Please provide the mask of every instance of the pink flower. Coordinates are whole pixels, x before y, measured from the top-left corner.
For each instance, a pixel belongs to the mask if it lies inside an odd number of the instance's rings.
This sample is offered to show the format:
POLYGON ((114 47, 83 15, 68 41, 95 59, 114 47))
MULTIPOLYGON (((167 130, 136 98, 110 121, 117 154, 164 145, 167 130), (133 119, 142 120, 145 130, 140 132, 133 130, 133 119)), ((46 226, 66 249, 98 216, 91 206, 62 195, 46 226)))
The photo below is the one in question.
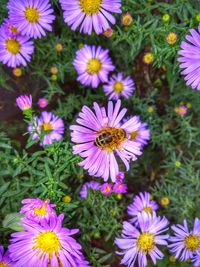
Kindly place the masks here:
POLYGON ((104 183, 101 187, 100 189, 103 195, 109 195, 113 192, 112 187, 112 185, 108 183, 104 183))
POLYGON ((115 184, 114 184, 113 188, 113 192, 116 193, 123 194, 127 192, 127 185, 122 183, 117 183, 115 184))
POLYGON ((23 95, 25 96, 21 95, 23 96, 19 96, 16 100, 17 105, 22 111, 30 109, 32 106, 32 96, 30 95, 31 96, 23 95))
POLYGON ((40 98, 37 103, 40 108, 45 108, 48 104, 48 100, 44 98, 40 98))

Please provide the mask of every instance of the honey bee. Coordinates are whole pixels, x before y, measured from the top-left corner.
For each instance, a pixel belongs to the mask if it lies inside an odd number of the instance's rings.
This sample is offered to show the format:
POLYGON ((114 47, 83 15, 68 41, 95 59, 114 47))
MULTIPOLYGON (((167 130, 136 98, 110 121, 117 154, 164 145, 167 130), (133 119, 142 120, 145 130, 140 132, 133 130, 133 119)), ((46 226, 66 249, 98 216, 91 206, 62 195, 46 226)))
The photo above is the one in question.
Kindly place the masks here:
POLYGON ((100 148, 106 148, 110 149, 115 148, 126 138, 126 133, 123 129, 119 128, 108 128, 104 130, 103 129, 100 133, 99 131, 99 136, 95 138, 94 145, 100 148))

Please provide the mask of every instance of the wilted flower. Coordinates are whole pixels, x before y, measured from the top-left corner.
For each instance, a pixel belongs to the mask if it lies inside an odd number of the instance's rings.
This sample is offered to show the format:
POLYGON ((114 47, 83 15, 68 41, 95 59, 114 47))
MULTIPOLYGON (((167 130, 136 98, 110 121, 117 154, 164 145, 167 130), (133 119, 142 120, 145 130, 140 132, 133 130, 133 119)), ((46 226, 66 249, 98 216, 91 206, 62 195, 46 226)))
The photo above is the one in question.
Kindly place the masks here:
POLYGON ((32 105, 32 96, 22 95, 23 96, 19 96, 16 100, 17 106, 23 111, 30 109, 31 109, 32 105))
POLYGON ((45 108, 48 104, 48 100, 45 98, 40 98, 37 103, 40 108, 45 108))
POLYGON ((112 185, 108 183, 105 183, 101 186, 100 190, 103 195, 109 195, 113 192, 112 187, 112 185))
POLYGON ((99 190, 100 188, 100 183, 93 181, 89 182, 84 183, 84 184, 81 189, 80 193, 80 197, 84 199, 87 198, 88 189, 91 188, 89 189, 95 190, 99 190))
POLYGON ((14 36, 6 34, 5 28, 3 25, 0 29, 0 62, 1 62, 9 67, 11 67, 15 68, 20 65, 26 66, 28 61, 29 62, 34 51, 34 45, 32 41, 30 41, 28 37, 20 35, 20 34, 14 36))
POLYGON ((170 248, 172 253, 174 253, 175 257, 176 258, 180 258, 181 261, 185 261, 188 259, 192 259, 195 252, 197 252, 200 248, 200 221, 197 217, 194 222, 194 225, 193 230, 190 231, 188 228, 187 222, 188 221, 184 220, 183 225, 178 224, 171 227, 174 232, 175 236, 170 236, 169 240, 172 244, 169 245, 169 249, 170 248))
POLYGON ((108 82, 108 83, 103 86, 103 89, 105 93, 108 97, 109 94, 109 100, 117 100, 121 97, 129 98, 133 93, 135 88, 134 83, 134 81, 128 76, 129 77, 124 77, 122 73, 118 73, 117 75, 113 75, 108 82))
POLYGON ((130 13, 126 12, 128 13, 122 15, 121 20, 122 25, 127 26, 128 26, 132 23, 133 19, 130 13))
POLYGON ((127 185, 123 183, 115 183, 113 187, 113 191, 114 193, 125 194, 127 191, 127 185))
POLYGON ((178 60, 181 64, 180 63, 180 68, 185 69, 180 73, 185 76, 185 80, 187 85, 192 87, 192 89, 195 89, 200 90, 200 77, 199 73, 200 63, 199 55, 200 47, 200 24, 197 31, 191 28, 190 33, 192 35, 186 35, 185 37, 188 42, 184 42, 186 41, 181 42, 181 50, 178 51, 178 54, 182 56, 178 58, 178 60))
POLYGON ((63 17, 64 15, 64 20, 67 25, 71 27, 72 30, 76 30, 80 25, 80 32, 90 35, 94 29, 96 34, 100 34, 109 28, 109 22, 114 25, 116 22, 116 18, 110 13, 121 13, 121 0, 77 0, 76 1, 72 0, 60 0, 60 3, 64 12, 63 17))
POLYGON ((179 106, 175 108, 175 112, 182 117, 183 117, 187 114, 188 110, 188 108, 187 107, 183 105, 179 105, 179 106))
POLYGON ((34 119, 34 123, 28 127, 28 131, 33 134, 32 139, 34 140, 42 138, 41 143, 43 145, 49 145, 53 143, 54 141, 58 141, 61 140, 64 132, 64 124, 62 119, 49 112, 44 111, 39 119, 35 118, 34 119))
POLYGON ((84 45, 83 48, 79 49, 76 53, 76 57, 73 63, 74 66, 78 74, 78 79, 77 79, 81 84, 85 85, 90 86, 93 88, 97 88, 101 81, 102 82, 107 82, 108 80, 108 76, 109 72, 113 71, 115 67, 114 66, 108 54, 109 50, 105 50, 100 47, 84 45))
POLYGON ((47 0, 39 0, 35 1, 29 0, 11 0, 8 2, 9 16, 9 17, 14 26, 19 30, 22 35, 25 35, 29 37, 37 38, 41 38, 41 37, 46 35, 45 30, 50 31, 52 30, 52 23, 55 18, 55 16, 51 14, 53 13, 53 9, 52 9, 49 1, 47 0))
POLYGON ((88 171, 91 176, 102 177, 106 182, 110 176, 114 183, 119 172, 119 167, 115 156, 119 156, 128 170, 130 160, 136 160, 138 156, 142 154, 141 149, 141 144, 131 139, 130 133, 138 130, 141 125, 141 123, 134 117, 128 120, 124 123, 121 122, 128 109, 123 108, 120 112, 121 102, 119 99, 114 106, 110 100, 107 111, 104 107, 100 107, 97 103, 94 103, 94 109, 95 113, 85 105, 82 109, 77 120, 78 125, 74 125, 69 128, 72 130, 71 136, 73 142, 78 144, 73 146, 73 150, 74 154, 77 154, 86 159, 78 164, 88 171))
POLYGON ((175 44, 178 38, 177 34, 173 33, 175 32, 170 32, 166 37, 166 39, 168 43, 168 44, 172 45, 175 44))
POLYGON ((133 203, 128 206, 128 208, 127 212, 130 216, 134 217, 130 220, 132 223, 137 223, 138 219, 138 215, 143 212, 146 212, 152 214, 158 209, 158 206, 155 201, 150 199, 150 194, 146 192, 142 193, 141 191, 135 198, 134 196, 133 203))
POLYGON ((113 30, 112 29, 108 29, 104 31, 103 34, 105 37, 110 38, 113 34, 113 30))
POLYGON ((20 211, 20 213, 25 215, 26 218, 34 221, 39 223, 44 220, 49 221, 50 217, 52 216, 56 216, 56 213, 54 209, 53 208, 57 205, 53 204, 50 204, 50 200, 49 199, 45 200, 42 200, 38 198, 34 199, 26 199, 22 200, 22 203, 23 205, 20 211))
POLYGON ((162 259, 164 256, 162 252, 158 249, 157 245, 167 246, 168 235, 162 233, 168 230, 167 229, 168 222, 166 218, 156 217, 154 214, 153 216, 148 213, 143 212, 138 215, 138 219, 139 227, 138 229, 131 224, 127 222, 123 222, 122 238, 115 238, 115 244, 123 251, 116 254, 125 255, 120 263, 130 267, 134 267, 137 259, 138 261, 138 267, 147 267, 147 256, 149 255, 155 265, 157 259, 162 259))
POLYGON ((77 229, 70 229, 62 227, 63 215, 59 215, 58 217, 51 217, 49 223, 44 221, 41 225, 25 218, 23 220, 23 225, 24 231, 11 234, 11 238, 9 247, 9 251, 12 259, 16 262, 16 266, 27 266, 25 267, 41 266, 45 267, 52 266, 79 266, 84 267, 89 266, 85 260, 83 255, 81 251, 81 247, 74 238, 70 237, 80 231, 77 229))
POLYGON ((7 251, 4 255, 4 247, 2 246, 0 246, 0 266, 3 267, 9 267, 13 266, 14 267, 14 265, 12 265, 12 263, 9 252, 7 251))

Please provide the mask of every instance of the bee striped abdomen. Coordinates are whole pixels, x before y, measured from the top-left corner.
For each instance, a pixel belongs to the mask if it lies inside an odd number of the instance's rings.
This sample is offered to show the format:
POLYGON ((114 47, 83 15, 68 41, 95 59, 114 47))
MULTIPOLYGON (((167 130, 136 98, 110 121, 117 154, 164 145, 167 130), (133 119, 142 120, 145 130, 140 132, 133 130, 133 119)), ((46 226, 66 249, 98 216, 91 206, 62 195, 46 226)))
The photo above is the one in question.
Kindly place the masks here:
POLYGON ((110 150, 108 151, 112 150, 111 151, 118 147, 121 143, 126 138, 126 134, 124 130, 120 128, 113 128, 109 127, 111 128, 107 128, 97 133, 99 134, 96 138, 94 142, 94 145, 100 148, 110 150))

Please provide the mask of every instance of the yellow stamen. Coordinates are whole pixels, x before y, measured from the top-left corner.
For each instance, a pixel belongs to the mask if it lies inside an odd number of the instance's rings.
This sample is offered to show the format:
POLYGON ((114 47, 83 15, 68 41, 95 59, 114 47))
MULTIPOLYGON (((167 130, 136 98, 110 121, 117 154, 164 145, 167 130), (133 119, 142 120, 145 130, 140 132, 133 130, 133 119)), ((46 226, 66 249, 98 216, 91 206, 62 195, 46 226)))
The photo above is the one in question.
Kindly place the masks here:
POLYGON ((22 75, 22 69, 20 68, 17 68, 13 69, 13 74, 17 77, 21 77, 22 75))
POLYGON ((185 245, 187 249, 193 252, 197 251, 198 247, 199 249, 200 244, 200 240, 198 236, 196 235, 190 234, 192 235, 187 236, 184 241, 185 245))
POLYGON ((43 129, 46 131, 51 131, 53 128, 51 124, 49 123, 43 123, 42 128, 43 129))
POLYGON ((98 13, 101 7, 101 4, 102 0, 80 0, 80 4, 81 8, 85 14, 86 13, 88 15, 90 15, 98 13))
POLYGON ((168 197, 162 197, 160 203, 161 201, 161 205, 164 207, 167 207, 170 203, 170 201, 168 197))
POLYGON ((100 60, 96 58, 91 58, 93 59, 90 59, 87 65, 87 70, 89 74, 95 74, 99 73, 100 69, 101 71, 102 64, 100 60))
POLYGON ((13 38, 9 39, 6 41, 6 48, 8 51, 9 52, 16 55, 18 53, 19 53, 21 45, 20 47, 20 45, 19 41, 17 39, 13 38))
POLYGON ((40 15, 37 9, 32 7, 27 7, 24 12, 26 18, 28 22, 33 23, 37 23, 39 21, 40 15))
POLYGON ((137 240, 136 244, 138 249, 144 253, 146 254, 150 252, 151 252, 151 251, 154 247, 154 235, 150 233, 144 232, 145 233, 141 233, 137 239, 137 240))
POLYGON ((45 216, 47 213, 46 209, 46 205, 44 203, 41 208, 34 208, 34 213, 39 216, 45 216))
POLYGON ((8 267, 10 266, 6 263, 2 261, 0 263, 0 267, 8 267))
POLYGON ((34 241, 35 241, 33 248, 34 249, 39 249, 39 253, 47 253, 50 260, 52 256, 52 254, 57 254, 60 249, 61 249, 61 246, 59 238, 56 233, 49 231, 45 231, 47 232, 40 233, 36 238, 34 241))
POLYGON ((15 33, 18 34, 19 33, 18 29, 13 26, 11 26, 10 29, 11 33, 15 33))
POLYGON ((149 64, 153 62, 154 58, 153 54, 151 53, 146 53, 143 58, 144 63, 149 64))
POLYGON ((118 82, 115 82, 113 86, 115 93, 120 93, 124 90, 124 86, 122 82, 116 81, 118 82))
POLYGON ((152 208, 150 207, 145 207, 144 206, 143 211, 148 212, 151 214, 153 213, 152 208))

